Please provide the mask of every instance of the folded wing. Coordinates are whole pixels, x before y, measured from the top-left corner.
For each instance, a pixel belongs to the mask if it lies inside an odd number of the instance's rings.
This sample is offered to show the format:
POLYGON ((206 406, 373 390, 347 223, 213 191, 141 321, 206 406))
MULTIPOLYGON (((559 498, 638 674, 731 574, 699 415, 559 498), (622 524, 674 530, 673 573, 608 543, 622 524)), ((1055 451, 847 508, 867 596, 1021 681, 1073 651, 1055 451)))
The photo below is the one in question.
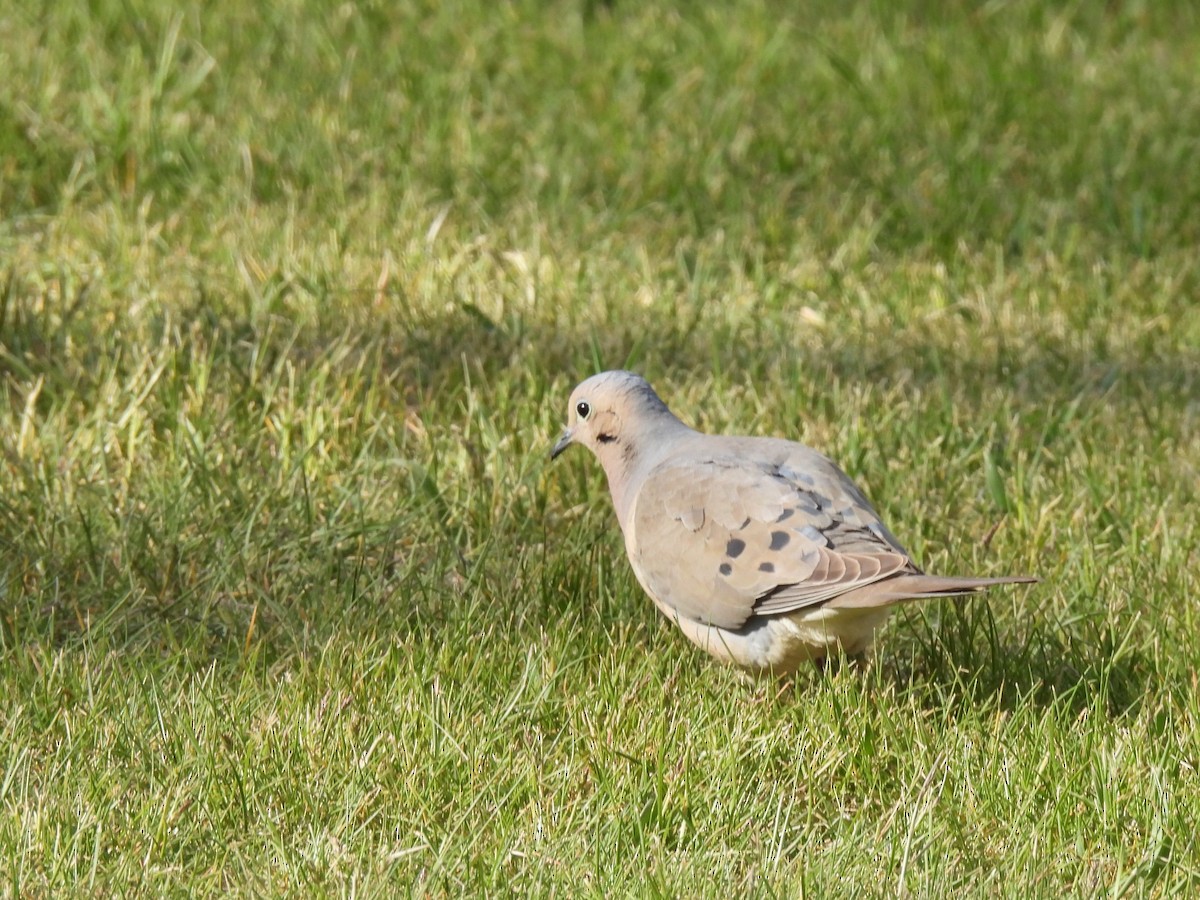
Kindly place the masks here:
POLYGON ((860 492, 838 468, 815 453, 802 469, 781 461, 747 461, 745 455, 668 461, 652 472, 640 488, 631 515, 627 542, 635 571, 645 589, 661 603, 682 616, 728 629, 740 628, 753 614, 781 614, 820 604, 896 576, 921 574, 860 492))

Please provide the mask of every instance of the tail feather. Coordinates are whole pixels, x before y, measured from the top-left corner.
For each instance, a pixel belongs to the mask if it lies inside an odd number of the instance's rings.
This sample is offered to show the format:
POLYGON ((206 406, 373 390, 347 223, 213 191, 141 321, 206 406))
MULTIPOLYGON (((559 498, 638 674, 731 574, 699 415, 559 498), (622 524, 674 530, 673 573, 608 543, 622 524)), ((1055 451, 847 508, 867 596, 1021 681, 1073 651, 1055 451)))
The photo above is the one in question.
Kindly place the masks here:
POLYGON ((980 578, 928 575, 922 574, 905 574, 882 580, 848 592, 832 599, 826 604, 826 608, 866 608, 882 606, 905 601, 972 595, 997 585, 1037 583, 1038 578, 1029 576, 1016 576, 980 578))

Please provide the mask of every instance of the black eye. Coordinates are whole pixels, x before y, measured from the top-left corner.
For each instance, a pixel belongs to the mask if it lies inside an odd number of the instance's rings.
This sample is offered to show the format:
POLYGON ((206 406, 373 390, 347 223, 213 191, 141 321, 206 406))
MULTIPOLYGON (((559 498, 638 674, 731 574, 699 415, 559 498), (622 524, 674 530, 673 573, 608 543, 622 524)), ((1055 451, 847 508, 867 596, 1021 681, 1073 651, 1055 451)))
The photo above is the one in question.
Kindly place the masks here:
POLYGON ((590 413, 590 405, 585 401, 580 401, 576 407, 576 412, 580 419, 586 419, 590 413))

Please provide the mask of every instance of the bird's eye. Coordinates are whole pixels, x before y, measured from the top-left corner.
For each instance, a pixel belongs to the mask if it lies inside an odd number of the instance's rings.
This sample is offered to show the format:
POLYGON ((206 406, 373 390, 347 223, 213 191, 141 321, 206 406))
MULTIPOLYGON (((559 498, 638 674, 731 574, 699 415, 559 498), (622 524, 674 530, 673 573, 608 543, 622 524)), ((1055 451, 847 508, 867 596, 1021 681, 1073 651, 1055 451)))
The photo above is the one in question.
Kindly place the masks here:
POLYGON ((580 401, 576 407, 577 416, 581 419, 586 419, 590 413, 590 407, 588 403, 584 401, 580 401))

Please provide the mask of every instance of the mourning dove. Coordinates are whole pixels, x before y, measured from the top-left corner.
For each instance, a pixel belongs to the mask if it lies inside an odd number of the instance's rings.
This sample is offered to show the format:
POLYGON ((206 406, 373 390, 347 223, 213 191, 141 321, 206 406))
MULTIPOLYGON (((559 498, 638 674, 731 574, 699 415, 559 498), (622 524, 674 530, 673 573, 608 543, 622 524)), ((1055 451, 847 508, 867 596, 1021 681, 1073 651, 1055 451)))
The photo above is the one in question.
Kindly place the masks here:
POLYGON ((631 372, 609 371, 590 377, 575 388, 569 400, 569 425, 550 453, 553 460, 573 443, 588 447, 603 465, 629 560, 639 582, 661 612, 693 642, 718 659, 754 673, 790 674, 809 659, 820 665, 836 650, 855 657, 865 654, 878 630, 900 601, 971 594, 997 584, 1034 582, 1030 577, 971 578, 925 575, 881 520, 862 492, 834 462, 812 449, 785 439, 706 435, 687 426, 674 415, 643 378, 631 372))

